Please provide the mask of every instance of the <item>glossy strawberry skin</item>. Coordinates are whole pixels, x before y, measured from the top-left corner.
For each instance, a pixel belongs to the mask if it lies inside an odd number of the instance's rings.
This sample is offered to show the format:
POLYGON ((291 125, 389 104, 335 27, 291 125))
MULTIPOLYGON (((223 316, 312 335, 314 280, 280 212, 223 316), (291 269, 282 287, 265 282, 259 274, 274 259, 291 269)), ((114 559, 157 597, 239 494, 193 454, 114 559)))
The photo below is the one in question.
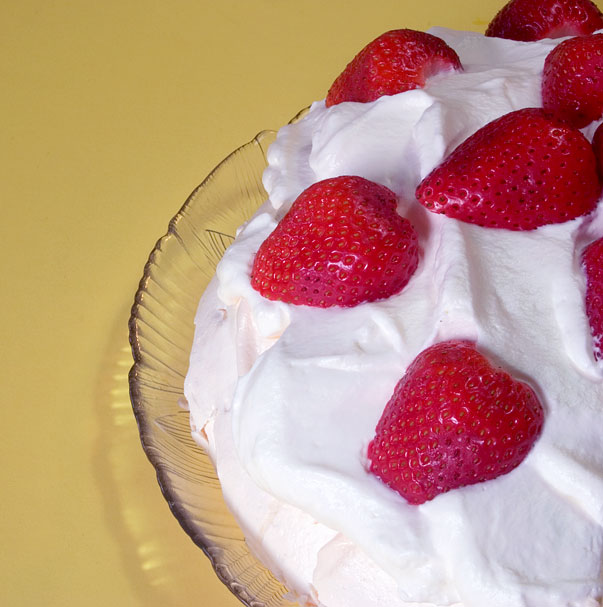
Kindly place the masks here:
POLYGON ((593 211, 601 192, 601 184, 597 175, 596 162, 592 146, 582 134, 539 108, 528 108, 507 114, 480 129, 461 144, 421 182, 416 192, 418 201, 430 211, 482 226, 515 230, 531 230, 543 225, 564 222, 593 211))
POLYGON ((418 264, 418 239, 410 222, 398 214, 396 194, 385 187, 360 177, 344 176, 322 181, 312 185, 298 197, 287 214, 260 247, 254 261, 251 279, 252 287, 266 298, 293 304, 327 308, 331 306, 351 307, 363 302, 386 298, 401 291, 410 279, 418 264))
POLYGON ((595 156, 600 179, 603 181, 603 123, 599 125, 594 134, 592 142, 593 149, 595 156))
POLYGON ((595 359, 599 360, 603 359, 603 238, 600 238, 589 245, 584 251, 582 257, 582 266, 586 276, 586 290, 585 299, 586 311, 589 321, 593 338, 593 350, 595 359))
POLYGON ((327 94, 326 103, 328 107, 347 101, 364 102, 373 101, 384 95, 392 95, 409 90, 423 87, 428 77, 441 72, 461 69, 461 63, 455 51, 439 38, 427 33, 405 29, 385 32, 359 52, 335 81, 327 94))
POLYGON ((497 14, 486 29, 486 36, 503 38, 520 41, 534 41, 546 38, 556 38, 571 36, 587 35, 603 27, 603 15, 594 3, 589 0, 510 0, 497 14))
POLYGON ((543 108, 552 112, 577 128, 582 128, 603 115, 603 34, 592 35, 572 38, 562 42, 550 52, 545 61, 542 82, 542 92, 543 108))
POLYGON ((368 448, 370 471, 412 504, 420 504, 452 489, 494 479, 513 470, 523 461, 541 432, 545 413, 535 393, 527 384, 517 381, 503 370, 494 366, 469 341, 453 340, 439 343, 421 352, 411 364, 398 384, 378 423, 375 435, 368 448))

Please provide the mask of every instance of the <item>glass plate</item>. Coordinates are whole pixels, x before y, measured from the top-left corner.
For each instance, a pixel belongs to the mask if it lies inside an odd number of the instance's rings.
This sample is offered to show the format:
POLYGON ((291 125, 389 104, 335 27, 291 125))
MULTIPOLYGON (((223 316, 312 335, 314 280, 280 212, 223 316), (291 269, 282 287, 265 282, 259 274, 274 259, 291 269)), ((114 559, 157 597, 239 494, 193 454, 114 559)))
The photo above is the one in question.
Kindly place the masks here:
POLYGON ((210 458, 191 438, 188 412, 183 405, 183 384, 188 365, 194 330, 194 318, 199 300, 225 250, 234 239, 236 228, 250 217, 267 197, 261 179, 266 163, 266 151, 277 135, 274 131, 263 131, 251 141, 228 156, 191 195, 169 225, 167 234, 158 241, 145 267, 129 321, 130 339, 134 360, 129 378, 131 399, 144 451, 155 468, 160 487, 173 513, 185 531, 210 559, 218 576, 241 601, 250 607, 293 607, 286 597, 287 589, 249 552, 241 531, 224 503, 219 483, 210 458))

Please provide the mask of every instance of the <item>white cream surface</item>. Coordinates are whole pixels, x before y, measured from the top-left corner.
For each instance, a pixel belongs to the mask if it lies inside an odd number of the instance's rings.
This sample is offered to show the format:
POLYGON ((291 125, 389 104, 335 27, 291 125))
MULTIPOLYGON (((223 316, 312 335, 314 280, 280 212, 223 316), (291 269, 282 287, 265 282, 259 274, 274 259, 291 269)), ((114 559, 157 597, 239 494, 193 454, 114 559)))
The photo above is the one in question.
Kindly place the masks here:
MULTIPOLYGON (((603 234, 603 204, 590 216, 524 233, 484 228, 429 213, 413 199, 418 182, 464 139, 491 120, 515 109, 540 106, 540 78, 545 57, 559 41, 521 43, 435 27, 432 31, 458 52, 465 70, 436 76, 423 88, 364 104, 344 103, 328 109, 318 101, 300 122, 282 128, 270 150, 264 181, 270 199, 240 232, 218 267, 217 275, 200 302, 190 368, 185 384, 194 436, 212 455, 227 503, 242 526, 251 547, 303 603, 335 607, 594 607, 602 604, 603 588, 603 365, 595 363, 584 305, 584 281, 578 257, 584 244, 603 234), (420 506, 412 506, 366 471, 366 448, 395 385, 418 352, 439 341, 456 338, 476 340, 478 349, 535 388, 545 408, 544 431, 525 461, 509 474, 487 482, 447 492, 420 506), (343 174, 360 175, 392 188, 400 197, 399 212, 413 222, 421 243, 420 265, 405 290, 392 298, 347 309, 316 309, 265 300, 249 286, 254 253, 298 194, 313 182, 343 174)), ((596 124, 583 131, 591 138, 596 124)))

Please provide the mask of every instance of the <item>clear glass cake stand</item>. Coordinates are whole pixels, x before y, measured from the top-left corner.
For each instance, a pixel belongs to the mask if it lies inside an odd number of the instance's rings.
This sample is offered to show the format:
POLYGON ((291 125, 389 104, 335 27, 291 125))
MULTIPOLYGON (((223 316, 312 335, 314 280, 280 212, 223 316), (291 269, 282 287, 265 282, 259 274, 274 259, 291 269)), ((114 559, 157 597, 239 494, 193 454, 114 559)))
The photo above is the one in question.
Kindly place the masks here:
POLYGON ((134 361, 129 377, 131 399, 144 451, 155 468, 160 487, 172 511, 184 530, 209 558, 218 576, 243 603, 251 607, 294 607, 287 597, 287 589, 250 553, 240 529, 224 503, 219 482, 210 458, 191 438, 188 413, 183 406, 183 383, 187 369, 194 328, 193 322, 199 300, 227 246, 233 241, 236 229, 267 199, 261 180, 268 147, 277 134, 272 131, 263 131, 251 141, 228 156, 194 191, 170 223, 167 234, 158 241, 146 264, 129 321, 130 340, 134 361))

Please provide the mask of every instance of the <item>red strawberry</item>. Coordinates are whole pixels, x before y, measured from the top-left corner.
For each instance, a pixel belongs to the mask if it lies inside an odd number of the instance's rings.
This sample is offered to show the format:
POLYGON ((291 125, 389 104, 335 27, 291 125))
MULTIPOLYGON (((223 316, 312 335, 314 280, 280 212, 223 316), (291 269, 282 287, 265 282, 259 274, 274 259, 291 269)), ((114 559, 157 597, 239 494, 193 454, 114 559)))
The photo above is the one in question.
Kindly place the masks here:
POLYGON ((521 41, 533 41, 545 38, 557 38, 569 36, 587 35, 603 27, 603 15, 594 3, 589 0, 510 0, 497 14, 486 29, 486 36, 504 38, 521 41))
POLYGON ((542 82, 542 93, 543 107, 564 119, 577 128, 582 128, 603 115, 603 34, 594 34, 588 36, 571 38, 562 42, 550 52, 545 61, 542 82))
POLYGON ((260 247, 253 263, 251 285, 264 297, 289 303, 321 307, 339 306, 350 307, 363 302, 386 298, 402 290, 416 269, 418 262, 418 241, 412 225, 396 211, 397 200, 395 194, 385 187, 360 177, 342 176, 318 182, 306 189, 296 200, 287 214, 260 247))
POLYGON ((419 354, 399 382, 378 423, 375 436, 367 448, 371 472, 413 504, 420 504, 452 489, 492 479, 509 472, 521 463, 540 434, 543 423, 543 408, 533 390, 526 384, 516 380, 500 368, 494 366, 467 341, 454 340, 435 344, 419 354))
POLYGON ((418 200, 429 210, 482 226, 515 230, 530 230, 546 224, 561 223, 590 212, 595 206, 601 192, 592 146, 579 130, 574 129, 540 109, 529 108, 509 113, 483 127, 461 144, 421 182, 416 193, 418 200))
POLYGON ((596 130, 594 134, 592 144, 595 155, 597 162, 597 166, 601 180, 603 181, 603 122, 596 130))
POLYGON ((346 101, 369 102, 385 95, 392 95, 409 90, 423 87, 428 78, 440 72, 461 69, 461 63, 455 51, 439 38, 427 33, 402 28, 384 33, 360 51, 333 83, 326 98, 327 107, 346 101))
POLYGON ((593 347, 595 359, 598 360, 603 359, 603 238, 600 238, 589 245, 584 251, 582 257, 582 264, 586 277, 586 298, 585 296, 586 310, 593 337, 593 347))

